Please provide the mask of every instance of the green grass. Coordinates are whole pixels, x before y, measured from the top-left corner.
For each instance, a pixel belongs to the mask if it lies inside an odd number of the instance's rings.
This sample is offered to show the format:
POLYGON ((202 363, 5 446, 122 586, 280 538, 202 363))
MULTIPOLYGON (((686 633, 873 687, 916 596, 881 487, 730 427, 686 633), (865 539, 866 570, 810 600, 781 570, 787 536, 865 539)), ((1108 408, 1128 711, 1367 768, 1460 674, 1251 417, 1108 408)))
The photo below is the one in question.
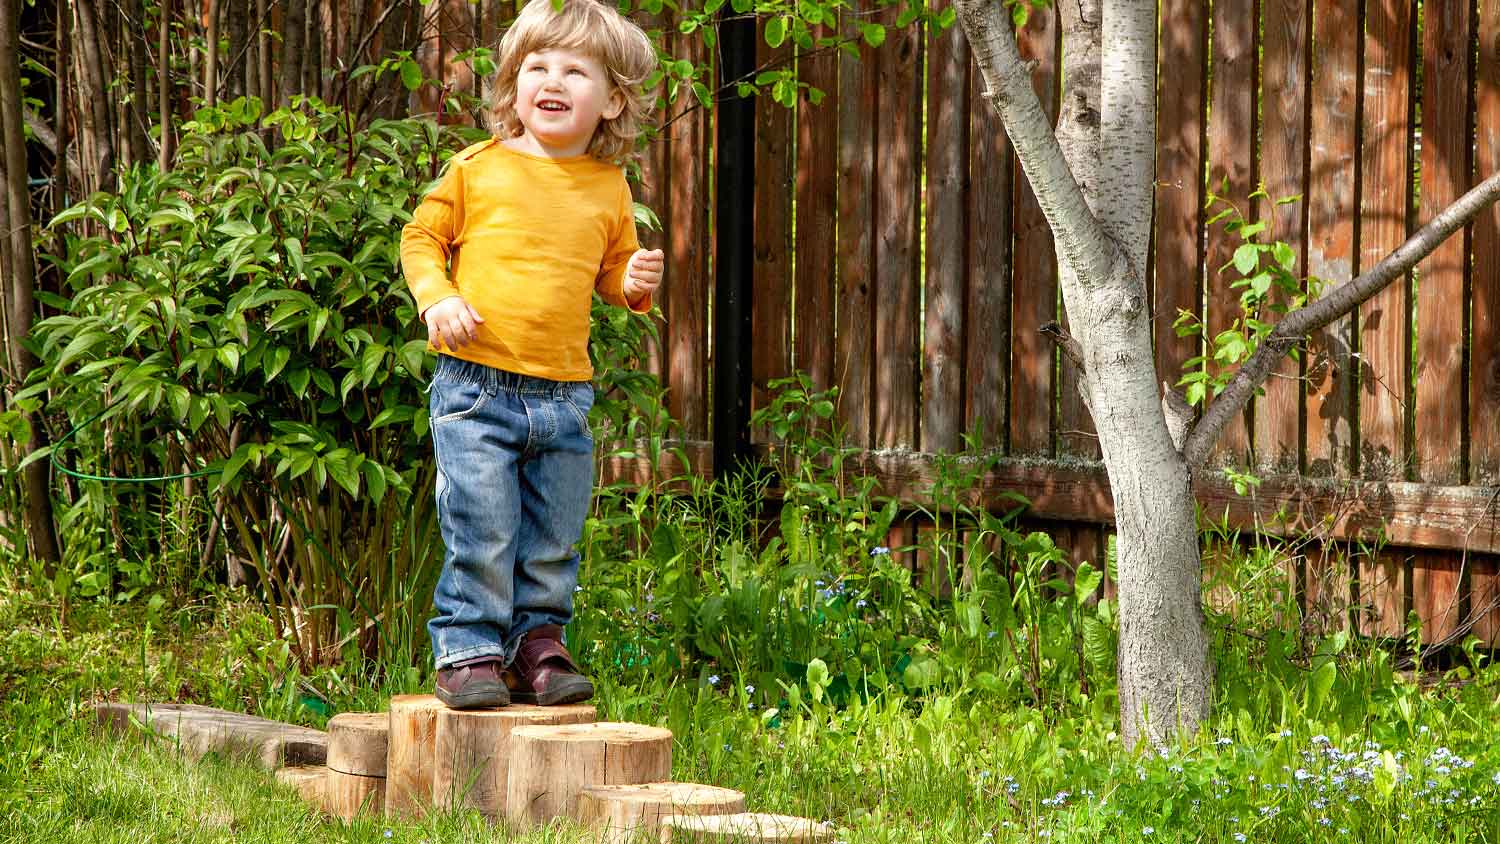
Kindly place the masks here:
MULTIPOLYGON (((1256 668, 1257 653, 1219 646, 1221 697, 1213 730, 1167 755, 1127 753, 1118 743, 1108 694, 1040 709, 954 682, 913 697, 893 686, 831 706, 817 677, 791 682, 770 707, 727 677, 696 678, 681 669, 607 670, 599 676, 601 717, 669 726, 675 733, 674 777, 743 789, 752 808, 831 820, 845 842, 1142 841, 1339 841, 1500 841, 1500 754, 1493 745, 1500 673, 1483 668, 1466 683, 1422 689, 1382 669, 1379 651, 1346 657, 1322 698, 1256 668), (1260 671, 1266 699, 1285 696, 1279 707, 1262 707, 1241 688, 1260 671)), ((137 606, 77 605, 65 632, 45 598, 12 581, 0 601, 0 841, 99 844, 118 841, 258 842, 363 841, 456 842, 509 840, 472 813, 442 814, 415 824, 369 820, 346 827, 318 816, 263 772, 231 759, 183 762, 169 748, 99 735, 89 723, 88 703, 105 697, 193 700, 318 725, 328 716, 311 704, 307 689, 319 689, 334 711, 378 708, 391 693, 422 688, 427 678, 402 672, 399 681, 362 682, 335 668, 287 682, 277 644, 252 606, 222 595, 171 615, 150 615, 137 606)), ((579 842, 593 840, 586 831, 560 824, 513 840, 579 842)))

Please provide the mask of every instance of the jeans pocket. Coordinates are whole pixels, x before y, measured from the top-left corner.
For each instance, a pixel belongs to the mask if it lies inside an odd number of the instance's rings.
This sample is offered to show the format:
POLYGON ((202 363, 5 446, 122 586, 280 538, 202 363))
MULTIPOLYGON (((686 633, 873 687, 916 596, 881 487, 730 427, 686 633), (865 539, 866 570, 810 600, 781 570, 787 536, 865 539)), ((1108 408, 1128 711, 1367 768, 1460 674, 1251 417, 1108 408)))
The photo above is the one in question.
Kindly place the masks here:
POLYGON ((482 385, 477 382, 461 379, 453 379, 435 375, 431 385, 430 411, 431 423, 434 425, 466 418, 476 412, 484 403, 487 397, 482 385))
POLYGON ((588 421, 588 411, 593 406, 594 392, 591 384, 587 382, 582 382, 576 385, 571 385, 564 393, 565 403, 572 412, 582 434, 589 439, 593 439, 591 427, 588 421))

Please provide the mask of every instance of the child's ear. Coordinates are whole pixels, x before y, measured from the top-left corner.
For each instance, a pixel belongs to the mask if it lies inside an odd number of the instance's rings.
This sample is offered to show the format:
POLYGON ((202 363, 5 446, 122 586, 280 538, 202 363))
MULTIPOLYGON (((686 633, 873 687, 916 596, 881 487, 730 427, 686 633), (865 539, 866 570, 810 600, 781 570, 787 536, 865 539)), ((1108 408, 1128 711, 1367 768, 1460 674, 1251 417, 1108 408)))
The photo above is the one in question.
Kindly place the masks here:
POLYGON ((612 120, 620 116, 626 106, 626 101, 624 93, 616 86, 611 92, 609 99, 602 113, 603 118, 607 120, 612 120))

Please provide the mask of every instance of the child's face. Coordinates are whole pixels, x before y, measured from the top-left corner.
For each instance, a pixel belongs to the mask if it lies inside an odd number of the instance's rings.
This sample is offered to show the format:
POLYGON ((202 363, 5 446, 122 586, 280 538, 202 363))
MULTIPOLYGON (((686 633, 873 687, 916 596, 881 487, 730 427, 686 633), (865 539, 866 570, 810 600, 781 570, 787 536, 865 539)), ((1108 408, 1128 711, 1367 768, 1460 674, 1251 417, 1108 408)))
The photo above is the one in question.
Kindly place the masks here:
POLYGON ((598 59, 573 49, 554 48, 529 53, 521 63, 518 76, 515 110, 524 130, 524 139, 534 152, 554 157, 571 157, 585 153, 601 119, 613 119, 619 115, 624 105, 623 96, 615 87, 605 67, 598 59))

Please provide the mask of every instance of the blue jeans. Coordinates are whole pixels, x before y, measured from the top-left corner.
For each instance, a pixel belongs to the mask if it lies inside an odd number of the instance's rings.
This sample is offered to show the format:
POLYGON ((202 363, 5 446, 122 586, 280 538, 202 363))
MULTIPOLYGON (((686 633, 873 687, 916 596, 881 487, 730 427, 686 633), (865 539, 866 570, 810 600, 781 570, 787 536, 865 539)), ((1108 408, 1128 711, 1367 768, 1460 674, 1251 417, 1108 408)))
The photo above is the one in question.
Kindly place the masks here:
POLYGON ((436 508, 446 551, 434 598, 436 616, 427 624, 438 668, 490 654, 512 663, 524 633, 543 625, 570 622, 580 558, 574 548, 580 537, 591 495, 593 441, 586 417, 595 397, 590 382, 559 382, 523 375, 440 355, 430 387, 431 434, 437 467, 436 508))

